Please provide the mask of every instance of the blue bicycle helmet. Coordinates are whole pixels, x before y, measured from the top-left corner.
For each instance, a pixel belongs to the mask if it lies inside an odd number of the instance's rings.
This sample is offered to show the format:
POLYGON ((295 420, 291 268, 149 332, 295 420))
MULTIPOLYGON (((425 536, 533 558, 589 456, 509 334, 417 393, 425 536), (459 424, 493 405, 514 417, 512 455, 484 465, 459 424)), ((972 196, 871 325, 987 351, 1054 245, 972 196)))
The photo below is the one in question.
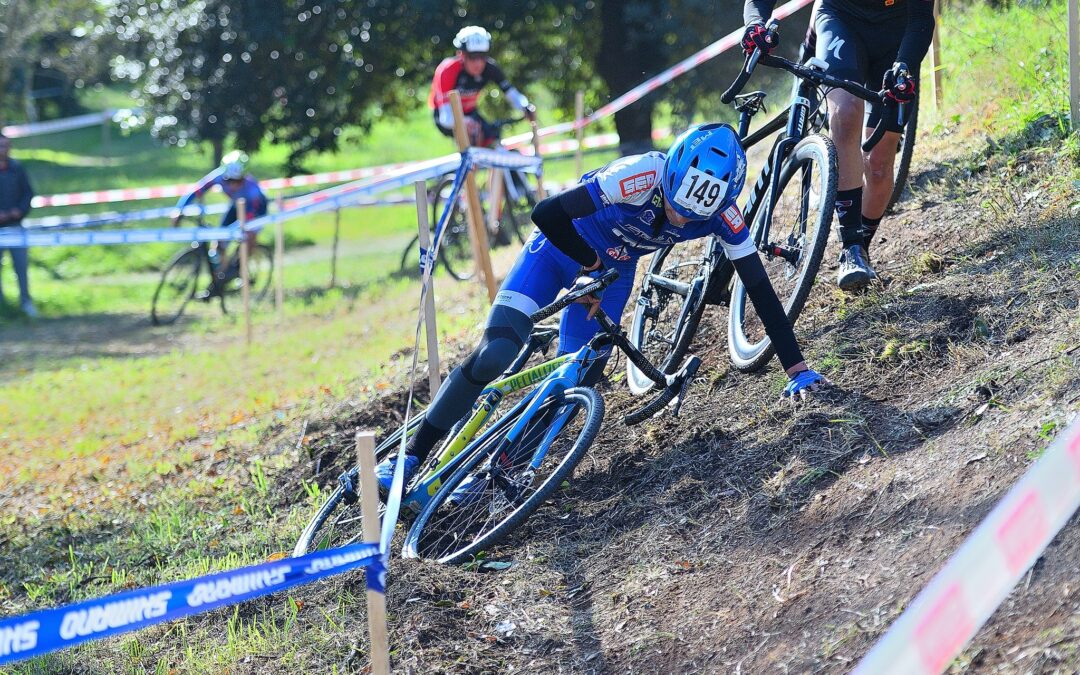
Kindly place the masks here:
POLYGON ((742 190, 746 172, 746 157, 736 133, 728 124, 710 123, 690 128, 676 139, 667 154, 664 169, 664 191, 675 213, 692 220, 708 219, 735 199, 742 190))

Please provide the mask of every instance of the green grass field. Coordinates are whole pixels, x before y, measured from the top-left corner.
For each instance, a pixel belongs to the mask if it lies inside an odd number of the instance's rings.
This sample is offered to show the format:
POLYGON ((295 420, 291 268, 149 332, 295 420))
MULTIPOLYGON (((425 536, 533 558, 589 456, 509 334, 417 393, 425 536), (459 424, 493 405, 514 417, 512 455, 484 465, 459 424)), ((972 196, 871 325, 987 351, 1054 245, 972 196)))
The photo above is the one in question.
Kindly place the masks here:
MULTIPOLYGON (((264 306, 255 315, 255 344, 245 347, 243 324, 236 315, 223 316, 215 305, 199 306, 175 327, 151 327, 149 303, 161 267, 177 246, 33 249, 32 287, 43 317, 32 323, 0 307, 0 538, 8 565, 0 566, 0 605, 6 615, 260 561, 290 548, 318 494, 313 486, 298 486, 285 505, 268 484, 293 484, 284 473, 296 466, 306 423, 335 407, 347 415, 403 377, 402 349, 411 346, 418 291, 414 278, 395 274, 401 249, 415 229, 415 213, 407 206, 343 211, 337 285, 328 289, 332 213, 288 223, 284 320, 264 306), (285 429, 298 437, 278 443, 285 429)), ((924 105, 922 119, 926 149, 948 142, 951 135, 1014 134, 1035 116, 1061 113, 1065 106, 1064 41, 1046 43, 1038 35, 1064 30, 1064 1, 1038 7, 1014 6, 1000 13, 975 3, 942 19, 946 108, 937 116, 924 105)), ((9 672, 70 672, 94 663, 101 672, 218 672, 253 669, 249 660, 270 652, 283 669, 306 663, 298 654, 326 649, 326 663, 341 663, 353 648, 334 641, 335 626, 354 614, 363 596, 343 595, 338 609, 298 623, 294 598, 273 598, 251 612, 188 620, 36 659, 9 672)), ((126 137, 113 134, 106 158, 99 129, 17 141, 12 155, 26 161, 39 194, 192 181, 208 170, 209 155, 195 147, 162 148, 142 132, 126 137)), ((369 138, 348 137, 340 153, 313 157, 306 168, 319 171, 430 157, 451 150, 423 109, 405 120, 380 123, 369 138)), ((487 299, 477 284, 458 284, 441 275, 437 280, 441 338, 469 340, 483 317, 487 299)), ((286 151, 269 145, 254 156, 252 171, 262 177, 277 176, 286 151)), ((573 176, 572 160, 550 164, 547 175, 559 181, 573 176)), ((0 273, 8 299, 15 288, 9 264, 0 273)), ((611 151, 587 157, 591 167, 615 156, 611 151)), ((514 251, 502 249, 497 262, 506 270, 514 251)))

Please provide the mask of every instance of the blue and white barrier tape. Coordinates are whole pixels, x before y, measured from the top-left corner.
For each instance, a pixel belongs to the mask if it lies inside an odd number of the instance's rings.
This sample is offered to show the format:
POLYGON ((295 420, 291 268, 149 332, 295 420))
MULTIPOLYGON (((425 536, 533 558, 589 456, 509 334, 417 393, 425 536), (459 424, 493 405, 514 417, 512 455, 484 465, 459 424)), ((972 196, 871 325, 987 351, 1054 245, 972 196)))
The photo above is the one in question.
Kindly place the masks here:
POLYGON ((368 588, 385 593, 385 574, 380 545, 375 543, 360 543, 349 546, 237 569, 196 578, 112 595, 16 617, 0 620, 0 665, 40 655, 60 649, 231 605, 361 567, 368 567, 368 588))
MULTIPOLYGON (((109 224, 115 224, 172 217, 176 211, 175 207, 161 207, 157 208, 126 212, 106 212, 95 214, 82 214, 66 216, 51 216, 24 220, 23 225, 27 230, 62 229, 76 229, 94 227, 109 224)), ((229 210, 231 204, 221 203, 207 206, 202 210, 203 214, 215 215, 224 213, 229 210)), ((188 209, 184 213, 197 214, 199 209, 188 209)))
POLYGON ((0 249, 34 247, 133 244, 156 243, 180 243, 203 242, 240 239, 238 227, 225 228, 204 228, 135 229, 131 230, 37 232, 23 231, 0 233, 0 249))
MULTIPOLYGON (((469 166, 504 168, 538 172, 543 159, 524 156, 511 152, 472 148, 464 156, 456 155, 426 163, 418 168, 400 171, 374 180, 366 179, 309 195, 295 208, 254 219, 244 226, 247 231, 258 232, 268 225, 313 213, 374 203, 373 195, 407 186, 416 181, 436 178, 457 170, 460 176, 469 166)), ((24 231, 0 232, 0 248, 101 245, 164 242, 212 241, 237 237, 231 228, 150 229, 101 231, 89 233, 34 232, 43 229, 72 229, 151 218, 168 217, 173 211, 169 207, 125 214, 104 214, 57 220, 43 219, 28 221, 31 227, 24 231)), ((224 212, 229 207, 223 203, 207 208, 208 213, 224 212)))

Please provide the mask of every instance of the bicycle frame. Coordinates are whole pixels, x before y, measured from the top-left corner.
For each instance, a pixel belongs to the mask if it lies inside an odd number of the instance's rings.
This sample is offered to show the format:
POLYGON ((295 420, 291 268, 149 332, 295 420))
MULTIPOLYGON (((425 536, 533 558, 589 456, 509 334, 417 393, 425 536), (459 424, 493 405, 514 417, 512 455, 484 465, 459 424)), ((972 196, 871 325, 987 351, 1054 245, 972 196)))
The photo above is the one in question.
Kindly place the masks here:
MULTIPOLYGON (((806 134, 810 114, 819 106, 818 87, 807 80, 796 78, 789 107, 752 134, 748 134, 750 119, 757 113, 756 109, 740 110, 739 135, 745 149, 749 148, 782 129, 783 133, 775 140, 768 159, 763 167, 743 209, 745 220, 751 224, 755 222, 766 194, 776 194, 782 163, 790 152, 806 134)), ((768 227, 759 229, 754 244, 770 258, 775 254, 768 244, 768 227)), ((764 222, 770 223, 774 204, 772 199, 765 204, 764 222)))
MULTIPOLYGON (((424 472, 403 498, 403 505, 417 513, 438 490, 446 478, 462 464, 468 456, 463 451, 472 444, 481 448, 495 433, 500 433, 506 428, 503 420, 495 422, 476 439, 476 433, 489 419, 505 396, 535 385, 539 385, 508 411, 504 421, 524 407, 529 406, 508 434, 503 443, 513 443, 522 433, 525 425, 545 401, 578 384, 584 367, 600 356, 591 342, 574 353, 556 357, 526 370, 511 375, 493 383, 483 390, 470 415, 455 436, 445 443, 429 462, 424 472)), ((548 429, 547 434, 556 433, 562 428, 557 419, 548 429)), ((532 353, 525 349, 518 361, 526 360, 532 353)), ((536 466, 542 459, 542 455, 532 461, 536 466)))

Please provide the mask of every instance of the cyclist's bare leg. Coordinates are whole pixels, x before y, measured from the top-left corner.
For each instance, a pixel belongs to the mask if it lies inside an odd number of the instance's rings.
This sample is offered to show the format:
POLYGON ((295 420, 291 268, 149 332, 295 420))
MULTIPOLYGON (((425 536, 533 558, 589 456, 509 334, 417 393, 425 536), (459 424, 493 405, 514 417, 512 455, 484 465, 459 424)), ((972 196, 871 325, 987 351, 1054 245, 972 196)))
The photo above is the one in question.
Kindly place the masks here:
MULTIPOLYGON (((862 207, 862 214, 865 218, 878 219, 882 217, 890 199, 894 183, 894 164, 900 138, 900 134, 895 132, 886 132, 879 143, 868 153, 864 154, 864 171, 865 183, 862 207)), ((868 137, 874 129, 867 128, 865 132, 868 137)))
POLYGON ((838 190, 848 190, 863 187, 863 168, 864 162, 861 147, 864 130, 864 104, 862 100, 845 91, 834 89, 828 93, 829 119, 830 134, 836 148, 838 164, 838 190))

